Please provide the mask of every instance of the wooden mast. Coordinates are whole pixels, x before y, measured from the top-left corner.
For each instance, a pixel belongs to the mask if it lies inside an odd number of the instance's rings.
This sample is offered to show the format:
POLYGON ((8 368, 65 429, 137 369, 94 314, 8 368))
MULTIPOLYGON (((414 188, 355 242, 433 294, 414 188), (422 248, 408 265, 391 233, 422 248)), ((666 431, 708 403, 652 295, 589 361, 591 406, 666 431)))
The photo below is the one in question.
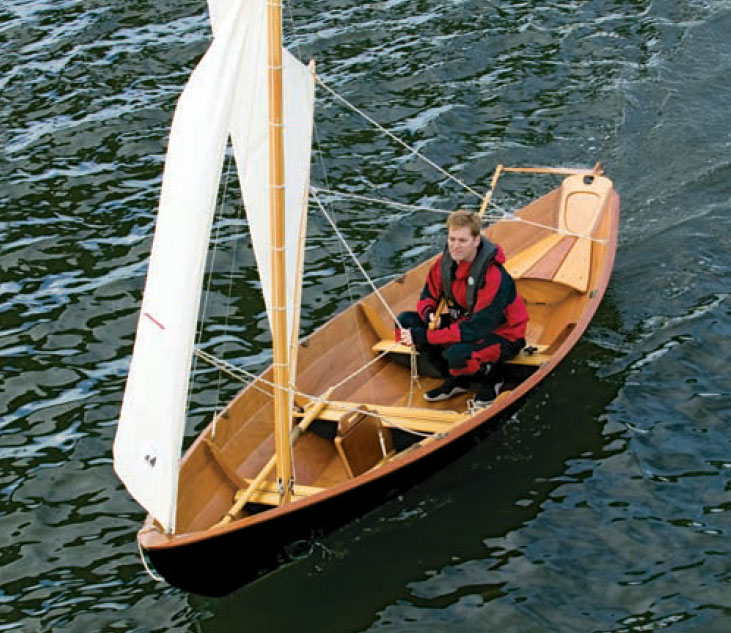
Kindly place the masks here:
POLYGON ((285 205, 282 82, 282 6, 278 0, 267 0, 269 141, 271 245, 273 324, 274 403, 277 482, 280 494, 280 503, 290 502, 293 483, 290 432, 290 420, 289 399, 287 390, 289 383, 288 352, 286 318, 286 296, 284 234, 284 209, 285 205))

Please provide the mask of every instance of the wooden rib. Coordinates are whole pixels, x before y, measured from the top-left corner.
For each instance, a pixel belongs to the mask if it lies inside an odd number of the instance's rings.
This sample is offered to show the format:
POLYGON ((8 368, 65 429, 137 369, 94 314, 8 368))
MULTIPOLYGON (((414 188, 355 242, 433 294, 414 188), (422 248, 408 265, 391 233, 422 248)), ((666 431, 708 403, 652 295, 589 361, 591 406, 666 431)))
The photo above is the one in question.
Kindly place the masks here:
POLYGON ((208 439, 204 439, 204 444, 208 450, 208 453, 220 470, 234 487, 239 488, 244 487, 244 480, 236 473, 235 469, 227 460, 218 446, 208 439))
POLYGON ((374 308, 364 301, 358 304, 361 311, 372 328, 375 334, 381 338, 389 338, 393 336, 394 332, 394 328, 387 325, 374 308))

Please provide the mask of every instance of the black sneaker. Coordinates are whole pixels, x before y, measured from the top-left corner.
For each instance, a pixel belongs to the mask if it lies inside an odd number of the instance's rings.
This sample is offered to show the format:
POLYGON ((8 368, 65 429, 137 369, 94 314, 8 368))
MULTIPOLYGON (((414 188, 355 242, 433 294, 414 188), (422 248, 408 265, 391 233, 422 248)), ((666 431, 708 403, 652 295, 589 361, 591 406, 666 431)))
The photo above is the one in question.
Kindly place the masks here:
POLYGON ((448 378, 439 386, 423 394, 423 398, 428 401, 440 401, 445 400, 466 392, 469 390, 469 381, 463 379, 459 378, 448 378))
POLYGON ((504 380, 501 378, 494 382, 493 381, 480 383, 475 393, 474 404, 477 407, 485 407, 492 403, 497 397, 504 384, 504 380))

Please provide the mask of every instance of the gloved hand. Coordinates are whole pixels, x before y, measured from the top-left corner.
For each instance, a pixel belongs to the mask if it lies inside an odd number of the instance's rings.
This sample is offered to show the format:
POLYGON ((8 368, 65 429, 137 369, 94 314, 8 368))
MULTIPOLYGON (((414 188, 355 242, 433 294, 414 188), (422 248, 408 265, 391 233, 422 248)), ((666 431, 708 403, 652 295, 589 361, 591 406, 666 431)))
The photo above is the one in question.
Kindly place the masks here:
POLYGON ((441 326, 442 320, 441 316, 437 316, 434 310, 427 310, 423 316, 424 321, 428 329, 432 330, 439 329, 441 326))

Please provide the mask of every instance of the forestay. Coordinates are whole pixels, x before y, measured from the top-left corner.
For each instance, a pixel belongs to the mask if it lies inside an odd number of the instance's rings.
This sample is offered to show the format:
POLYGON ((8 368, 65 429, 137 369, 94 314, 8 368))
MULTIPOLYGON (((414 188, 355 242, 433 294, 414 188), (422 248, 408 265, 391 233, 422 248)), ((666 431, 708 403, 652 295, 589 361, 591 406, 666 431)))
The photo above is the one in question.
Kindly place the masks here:
MULTIPOLYGON (((192 74, 178 102, 171 129, 156 226, 135 343, 114 448, 114 468, 134 498, 158 520, 167 533, 174 531, 178 473, 195 332, 204 270, 224 153, 229 133, 232 137, 254 240, 260 251, 268 246, 268 151, 266 107, 253 101, 266 101, 266 13, 264 0, 241 0, 210 7, 215 30, 214 41, 192 74)), ((301 125, 290 124, 294 111, 285 109, 285 151, 298 158, 287 159, 287 216, 299 218, 289 223, 301 226, 302 206, 308 179, 313 90, 308 70, 290 56, 285 57, 285 97, 297 110, 297 118, 307 117, 301 125)), ((287 235, 288 262, 296 262, 298 238, 287 235)), ((297 321, 293 308, 289 309, 289 324, 297 321)), ((267 288, 268 267, 262 283, 267 288)))

